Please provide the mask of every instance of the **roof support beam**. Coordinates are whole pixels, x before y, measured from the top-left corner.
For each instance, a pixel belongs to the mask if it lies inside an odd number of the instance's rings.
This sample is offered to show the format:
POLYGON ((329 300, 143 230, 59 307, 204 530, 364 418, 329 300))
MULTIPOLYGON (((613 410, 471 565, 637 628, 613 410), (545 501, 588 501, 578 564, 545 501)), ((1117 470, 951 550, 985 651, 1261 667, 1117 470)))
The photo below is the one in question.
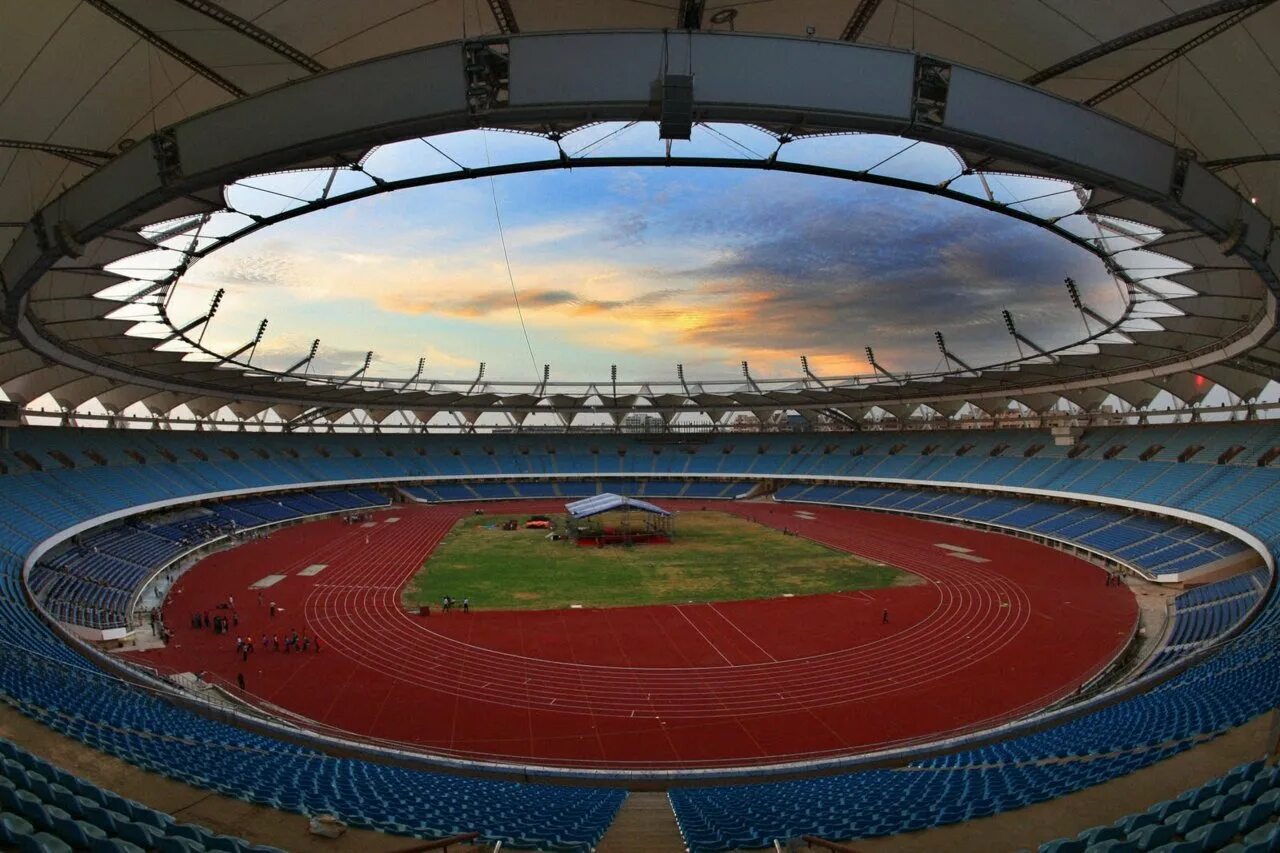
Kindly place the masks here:
POLYGON ((513 34, 518 34, 520 30, 512 9, 509 0, 488 0, 489 7, 501 33, 506 35, 513 34))
POLYGON ((847 42, 856 42, 880 6, 882 0, 860 0, 841 34, 840 39, 847 42))
POLYGON ((1027 77, 1023 82, 1032 85, 1037 85, 1102 57, 1152 38, 1210 18, 1256 6, 1264 6, 1271 0, 1218 0, 1163 19, 1120 36, 1074 55, 1027 77))
POLYGON ((705 8, 705 0, 681 0, 677 13, 676 29, 701 30, 703 13, 705 8))
POLYGON ((1263 0, 1256 2, 1220 21, 1178 47, 1115 83, 1083 102, 1085 106, 1093 107, 1130 87, 1233 27, 1270 4, 1275 0, 1263 0))
POLYGON ((110 3, 105 0, 84 0, 88 4, 120 25, 130 30, 150 44, 164 52, 194 72, 207 79, 237 98, 245 97, 249 93, 148 28, 110 3))
POLYGON ((1225 169, 1248 164, 1274 162, 1280 161, 1280 153, 1264 153, 1266 154, 1249 155, 1205 161, 1201 164, 1210 171, 1219 171, 1225 169))
MULTIPOLYGON (((326 67, 311 57, 249 21, 234 14, 211 0, 173 0, 212 19, 246 37, 262 45, 312 73, 319 73, 325 71, 326 67)), ((505 2, 505 0, 491 0, 491 2, 505 2)))
POLYGON ((54 155, 79 164, 95 168, 101 165, 105 161, 112 159, 114 155, 107 151, 48 143, 8 139, 0 139, 0 148, 35 151, 54 155))

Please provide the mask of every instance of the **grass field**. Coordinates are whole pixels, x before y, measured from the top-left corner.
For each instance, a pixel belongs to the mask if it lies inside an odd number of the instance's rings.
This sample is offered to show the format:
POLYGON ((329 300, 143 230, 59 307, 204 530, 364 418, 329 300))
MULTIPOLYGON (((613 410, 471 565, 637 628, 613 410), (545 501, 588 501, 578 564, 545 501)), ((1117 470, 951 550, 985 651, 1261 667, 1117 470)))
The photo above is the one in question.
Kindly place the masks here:
POLYGON ((675 543, 595 548, 548 540, 544 531, 502 531, 497 527, 510 516, 491 515, 462 518, 405 588, 404 602, 413 607, 425 603, 438 606, 443 596, 469 597, 473 606, 486 609, 551 609, 577 604, 590 607, 747 599, 877 588, 918 582, 913 575, 762 526, 728 514, 710 511, 681 513, 677 519, 675 543))

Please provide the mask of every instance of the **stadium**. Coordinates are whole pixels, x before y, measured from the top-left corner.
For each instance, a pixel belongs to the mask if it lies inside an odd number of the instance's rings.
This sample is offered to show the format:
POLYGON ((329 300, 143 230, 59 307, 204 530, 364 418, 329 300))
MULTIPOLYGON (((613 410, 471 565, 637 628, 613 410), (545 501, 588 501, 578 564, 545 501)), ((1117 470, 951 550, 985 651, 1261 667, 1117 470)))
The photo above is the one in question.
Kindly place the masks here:
POLYGON ((1280 849, 1280 603, 1275 590, 1280 531, 1280 233, 1280 14, 1269 0, 1072 2, 897 0, 0 0, 0 846, 27 851, 507 850, 624 851, 836 850, 1263 851, 1280 849))

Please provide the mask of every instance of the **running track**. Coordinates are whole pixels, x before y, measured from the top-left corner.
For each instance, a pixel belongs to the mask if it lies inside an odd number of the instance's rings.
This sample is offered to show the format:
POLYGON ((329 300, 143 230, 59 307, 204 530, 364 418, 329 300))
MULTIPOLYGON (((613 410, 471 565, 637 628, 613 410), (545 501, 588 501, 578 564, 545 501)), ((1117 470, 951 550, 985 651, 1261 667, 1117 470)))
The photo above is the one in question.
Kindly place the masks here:
MULTIPOLYGON (((861 592, 721 603, 576 610, 484 612, 411 615, 400 605, 400 590, 452 525, 476 505, 406 506, 379 513, 373 527, 348 526, 335 519, 307 523, 205 559, 183 578, 165 606, 175 638, 168 648, 135 656, 162 671, 208 671, 231 683, 243 672, 251 698, 359 736, 410 743, 438 753, 478 758, 588 766, 680 767, 733 765, 854 753, 979 728, 1015 717, 1067 695, 1107 664, 1123 647, 1135 625, 1137 606, 1127 588, 1106 586, 1102 569, 1025 540, 902 517, 818 506, 714 503, 714 507, 909 570, 925 581, 919 585, 861 592), (295 628, 321 638, 323 651, 306 655, 256 650, 246 665, 234 651, 236 634, 286 633, 295 628), (225 637, 188 627, 190 611, 211 608, 229 595, 235 596, 241 626, 225 637), (273 621, 249 586, 270 573, 287 576, 263 595, 284 609, 273 621), (986 562, 957 558, 937 544, 966 548, 986 562), (327 566, 314 577, 297 574, 312 563, 327 566)), ((560 503, 485 504, 492 512, 563 510, 560 503)), ((702 503, 664 501, 674 509, 697 510, 702 503)))

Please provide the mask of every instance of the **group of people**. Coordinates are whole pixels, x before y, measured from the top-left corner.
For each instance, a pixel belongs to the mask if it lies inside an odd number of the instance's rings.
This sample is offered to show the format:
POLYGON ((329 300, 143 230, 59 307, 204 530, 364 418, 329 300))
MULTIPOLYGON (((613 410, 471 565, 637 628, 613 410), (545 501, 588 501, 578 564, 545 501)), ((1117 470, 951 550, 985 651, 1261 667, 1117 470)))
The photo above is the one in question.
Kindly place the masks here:
POLYGON ((1123 576, 1119 573, 1107 572, 1106 586, 1115 586, 1119 587, 1124 585, 1123 576))
MULTIPOLYGON (((320 653, 320 642, 318 637, 313 638, 304 631, 301 635, 294 629, 284 635, 283 646, 279 634, 269 635, 265 633, 261 635, 261 648, 266 651, 300 652, 309 652, 320 653)), ((242 656, 242 661, 247 662, 249 656, 254 652, 255 646, 254 638, 249 635, 242 637, 237 637, 236 648, 236 653, 242 656)))
POLYGON ((168 643, 171 633, 164 622, 163 613, 159 607, 150 608, 149 615, 150 626, 152 634, 160 639, 163 643, 168 643))
MULTIPOLYGON (((218 614, 210 615, 210 611, 192 611, 190 622, 192 627, 197 629, 206 628, 211 628, 215 634, 227 634, 231 628, 239 625, 239 617, 237 611, 231 610, 230 615, 218 614)), ((225 605, 219 605, 220 609, 225 609, 225 605)))
MULTIPOLYGON (((447 595, 442 598, 442 611, 446 613, 450 611, 455 604, 458 604, 455 599, 447 595)), ((461 608, 464 613, 469 613, 469 598, 463 598, 460 603, 461 608)))

